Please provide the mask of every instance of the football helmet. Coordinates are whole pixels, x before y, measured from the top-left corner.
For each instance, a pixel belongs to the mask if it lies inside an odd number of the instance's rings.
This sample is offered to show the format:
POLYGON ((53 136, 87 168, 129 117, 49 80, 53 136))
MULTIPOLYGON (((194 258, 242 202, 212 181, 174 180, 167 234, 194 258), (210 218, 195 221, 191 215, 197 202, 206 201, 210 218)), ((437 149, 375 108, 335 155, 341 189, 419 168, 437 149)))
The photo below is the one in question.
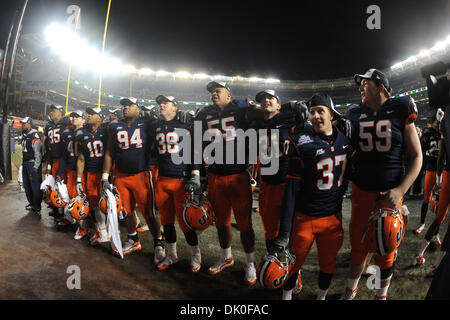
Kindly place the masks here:
POLYGON ((52 191, 50 186, 48 184, 43 191, 43 199, 45 203, 50 205, 51 203, 50 199, 50 195, 52 191))
POLYGON ((89 214, 90 209, 89 207, 89 203, 87 200, 85 195, 83 196, 77 195, 76 197, 72 199, 69 203, 68 210, 70 212, 74 219, 79 220, 84 220, 89 214))
POLYGON ((67 202, 63 200, 58 190, 56 188, 52 190, 49 197, 52 204, 54 206, 57 208, 62 208, 67 205, 67 202))
POLYGON ((363 234, 362 242, 369 252, 377 253, 382 256, 383 256, 392 252, 399 246, 403 238, 405 226, 402 214, 398 208, 388 208, 382 205, 381 202, 377 202, 369 217, 364 235, 363 234))
MULTIPOLYGON (((120 195, 116 187, 114 185, 112 190, 115 197, 116 206, 117 214, 122 210, 122 203, 120 197, 120 195)), ((101 211, 102 212, 107 215, 108 214, 107 205, 107 198, 105 193, 102 193, 102 194, 99 201, 99 207, 101 211)))
POLYGON ((186 224, 190 229, 194 230, 203 231, 211 225, 214 215, 213 210, 211 205, 207 199, 206 192, 204 192, 198 196, 193 193, 187 195, 183 207, 183 219, 186 224))
POLYGON ((275 289, 282 287, 286 281, 295 263, 295 256, 291 254, 287 249, 284 252, 285 257, 285 261, 283 263, 279 258, 278 254, 271 254, 267 253, 261 260, 257 268, 257 278, 260 283, 264 288, 275 289))

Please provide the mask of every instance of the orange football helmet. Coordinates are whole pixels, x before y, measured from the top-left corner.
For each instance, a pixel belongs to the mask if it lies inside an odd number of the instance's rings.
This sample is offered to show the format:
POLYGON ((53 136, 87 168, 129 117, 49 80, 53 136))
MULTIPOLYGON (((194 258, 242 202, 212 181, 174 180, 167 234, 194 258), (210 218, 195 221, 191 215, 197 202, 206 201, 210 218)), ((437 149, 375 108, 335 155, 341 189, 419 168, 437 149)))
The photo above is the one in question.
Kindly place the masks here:
MULTIPOLYGON (((113 193, 115 197, 116 206, 117 214, 122 210, 122 203, 120 197, 120 195, 116 187, 113 187, 113 193)), ((107 207, 107 199, 105 194, 103 192, 102 194, 99 201, 99 207, 101 211, 102 212, 107 215, 108 214, 107 207)))
POLYGON ((287 279, 295 263, 295 256, 291 254, 288 250, 284 251, 285 258, 285 262, 281 262, 278 256, 269 253, 264 256, 261 260, 257 268, 257 276, 260 283, 264 288, 275 289, 282 287, 287 279))
POLYGON ((203 231, 211 225, 214 215, 213 210, 211 205, 207 199, 206 192, 200 195, 196 195, 192 194, 186 197, 183 208, 183 219, 186 224, 190 229, 195 230, 203 231))
POLYGON ((67 202, 63 200, 63 199, 60 195, 58 190, 57 189, 53 189, 50 194, 50 197, 49 197, 52 204, 54 206, 57 208, 62 208, 67 205, 67 202))
POLYGON ((74 219, 79 220, 84 220, 89 214, 90 209, 89 207, 89 203, 87 200, 85 195, 83 196, 77 195, 76 197, 72 199, 69 203, 68 210, 70 212, 74 219))
POLYGON ((368 250, 370 252, 377 253, 382 256, 383 256, 392 252, 399 246, 403 238, 405 226, 402 214, 398 208, 385 208, 379 201, 375 206, 370 215, 367 224, 366 230, 363 236, 362 242, 368 250))
POLYGON ((50 186, 47 185, 43 191, 43 199, 45 203, 50 204, 51 204, 50 197, 51 191, 52 191, 50 186))

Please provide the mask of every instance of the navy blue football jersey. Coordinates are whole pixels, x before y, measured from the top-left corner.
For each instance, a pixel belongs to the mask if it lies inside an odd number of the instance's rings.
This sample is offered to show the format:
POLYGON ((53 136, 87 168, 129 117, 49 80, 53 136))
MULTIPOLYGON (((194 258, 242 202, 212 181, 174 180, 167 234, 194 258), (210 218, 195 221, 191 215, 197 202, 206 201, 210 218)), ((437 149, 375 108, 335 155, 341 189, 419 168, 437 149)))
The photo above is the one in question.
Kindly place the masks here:
POLYGON ((404 138, 404 129, 406 124, 417 119, 418 112, 413 98, 409 96, 388 99, 380 109, 376 111, 362 104, 350 106, 347 112, 347 117, 351 122, 354 128, 354 133, 352 142, 355 153, 352 159, 353 169, 351 175, 351 179, 360 189, 368 191, 384 191, 398 186, 404 174, 403 165, 404 161, 403 157, 403 153, 405 149, 404 138))
MULTIPOLYGON (((202 121, 202 134, 204 135, 206 130, 211 129, 215 129, 219 130, 222 136, 220 142, 223 148, 223 156, 219 157, 212 149, 211 155, 214 159, 215 163, 212 163, 212 158, 208 159, 208 155, 204 150, 212 145, 210 141, 203 142, 203 146, 202 150, 198 150, 194 149, 194 154, 202 152, 202 158, 208 166, 208 171, 220 175, 226 175, 238 173, 245 171, 248 163, 248 158, 246 153, 248 149, 248 141, 243 143, 244 147, 240 151, 239 156, 243 158, 243 161, 238 161, 238 140, 237 129, 247 130, 248 124, 245 118, 245 114, 249 110, 249 106, 239 105, 232 102, 225 107, 222 111, 217 107, 210 105, 203 108, 196 114, 195 121, 202 121), (227 145, 233 152, 233 156, 229 155, 227 160, 227 145), (244 155, 241 153, 244 149, 244 155)), ((196 131, 191 128, 195 140, 200 139, 195 137, 196 131)), ((193 166, 194 169, 198 169, 200 166, 193 166)))
POLYGON ((109 133, 112 138, 112 157, 119 172, 123 173, 132 174, 138 173, 149 169, 150 140, 148 136, 151 123, 149 119, 137 118, 130 126, 124 120, 117 120, 109 122, 109 133))
MULTIPOLYGON (((180 178, 186 176, 187 164, 184 160, 178 163, 178 160, 175 164, 173 157, 176 156, 176 158, 182 160, 184 151, 183 146, 183 141, 184 137, 190 136, 189 129, 192 123, 184 123, 176 119, 167 122, 162 120, 159 120, 152 122, 150 130, 150 140, 155 142, 156 156, 158 170, 158 175, 173 178, 180 178)), ((190 143, 186 147, 190 149, 191 145, 190 143)), ((190 161, 190 156, 188 160, 190 161)))
POLYGON ((443 142, 443 147, 445 152, 444 165, 444 170, 450 170, 450 137, 448 137, 448 130, 450 130, 450 118, 449 114, 450 112, 446 112, 444 116, 444 117, 440 123, 440 129, 441 137, 444 141, 443 142))
POLYGON ((35 160, 35 154, 34 156, 33 146, 32 146, 35 141, 41 141, 41 138, 38 132, 34 129, 30 129, 26 134, 24 132, 22 139, 22 144, 23 162, 31 160, 35 160))
POLYGON ((288 166, 288 161, 287 156, 284 155, 283 145, 288 138, 290 129, 294 123, 295 119, 295 115, 289 110, 283 111, 270 119, 266 120, 259 124, 258 128, 259 146, 259 150, 258 154, 268 155, 277 153, 279 155, 278 160, 278 166, 279 168, 276 174, 263 174, 264 172, 263 168, 267 168, 271 166, 271 163, 264 164, 262 161, 260 165, 261 169, 261 178, 264 183, 273 184, 279 184, 285 182, 288 166), (259 129, 267 129, 267 136, 260 135, 259 129), (278 147, 277 151, 272 150, 273 147, 278 147), (279 145, 273 145, 274 140, 279 145))
POLYGON ((425 170, 432 171, 437 171, 437 159, 439 151, 438 146, 439 141, 441 136, 438 131, 431 127, 426 127, 422 133, 421 139, 423 150, 425 156, 423 160, 425 163, 425 170))
POLYGON ((335 128, 333 128, 333 135, 327 138, 314 132, 310 124, 306 124, 293 127, 288 139, 289 141, 285 150, 289 158, 289 168, 287 177, 291 179, 296 179, 300 181, 299 188, 295 196, 295 211, 307 215, 321 217, 340 213, 342 209, 342 205, 344 181, 344 173, 346 169, 347 159, 347 154, 350 148, 350 140, 345 135, 335 128))
POLYGON ((62 133, 70 123, 70 117, 64 117, 56 124, 51 121, 47 124, 44 130, 44 135, 46 138, 46 142, 49 153, 52 159, 57 159, 61 158, 64 150, 64 147, 62 139, 62 133))
POLYGON ((93 173, 101 173, 103 166, 103 161, 107 140, 107 124, 103 122, 99 127, 94 133, 91 132, 87 129, 78 130, 76 133, 77 146, 76 153, 83 153, 85 160, 85 171, 93 173))
MULTIPOLYGON (((77 142, 76 138, 76 134, 79 130, 83 130, 82 128, 75 130, 71 127, 67 127, 62 134, 62 139, 64 147, 64 151, 62 157, 64 160, 64 169, 72 170, 76 170, 76 160, 77 162, 76 145, 77 142)), ((62 174, 60 172, 58 175, 62 174)))

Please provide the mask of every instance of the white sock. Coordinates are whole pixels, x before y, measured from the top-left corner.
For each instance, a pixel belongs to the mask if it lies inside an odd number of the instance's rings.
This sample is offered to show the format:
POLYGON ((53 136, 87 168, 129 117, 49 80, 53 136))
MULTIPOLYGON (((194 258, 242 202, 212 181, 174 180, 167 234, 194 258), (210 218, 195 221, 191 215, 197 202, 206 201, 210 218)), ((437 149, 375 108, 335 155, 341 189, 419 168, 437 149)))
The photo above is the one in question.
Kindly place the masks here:
POLYGON ((419 256, 423 256, 425 251, 430 243, 429 241, 425 240, 423 240, 421 244, 420 248, 417 254, 419 256))
POLYGON ((357 287, 360 277, 359 277, 355 279, 347 279, 347 288, 353 290, 355 290, 357 287))
POLYGON ((283 288, 282 296, 282 300, 292 300, 292 291, 294 290, 290 289, 292 290, 284 290, 283 288))
POLYGON ((329 289, 323 290, 322 290, 319 288, 317 295, 316 300, 325 300, 328 290, 329 289))
POLYGON ((254 252, 250 252, 252 253, 245 253, 246 258, 246 262, 247 264, 254 263, 254 252))
MULTIPOLYGON (((387 295, 387 292, 390 285, 390 281, 388 281, 388 283, 385 287, 378 289, 377 290, 377 297, 382 297, 387 295)), ((392 278, 392 274, 390 277, 386 279, 382 279, 381 282, 383 282, 391 279, 392 278)))
POLYGON ((100 208, 96 208, 95 210, 95 214, 97 230, 101 230, 105 228, 106 228, 106 215, 101 212, 100 208))
POLYGON ((166 243, 166 246, 168 251, 168 255, 172 256, 173 257, 177 257, 177 253, 176 242, 172 243, 166 243))
POLYGON ((221 248, 221 256, 222 260, 226 260, 232 257, 231 247, 227 248, 221 248))
POLYGON ((198 245, 194 246, 190 246, 191 255, 199 255, 201 254, 200 249, 198 245))

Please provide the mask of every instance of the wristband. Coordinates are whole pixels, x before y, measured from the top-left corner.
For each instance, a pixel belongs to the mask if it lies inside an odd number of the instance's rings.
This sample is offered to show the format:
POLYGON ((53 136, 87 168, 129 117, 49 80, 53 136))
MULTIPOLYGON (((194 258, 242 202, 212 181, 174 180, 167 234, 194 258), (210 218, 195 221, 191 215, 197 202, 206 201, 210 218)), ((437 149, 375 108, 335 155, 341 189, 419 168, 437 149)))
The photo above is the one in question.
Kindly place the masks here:
POLYGON ((102 173, 102 180, 104 181, 108 180, 109 176, 109 173, 102 173))
POLYGON ((47 170, 51 170, 51 165, 49 163, 47 166, 47 170))
POLYGON ((76 179, 77 183, 81 183, 82 179, 83 178, 77 177, 77 181, 76 179))

